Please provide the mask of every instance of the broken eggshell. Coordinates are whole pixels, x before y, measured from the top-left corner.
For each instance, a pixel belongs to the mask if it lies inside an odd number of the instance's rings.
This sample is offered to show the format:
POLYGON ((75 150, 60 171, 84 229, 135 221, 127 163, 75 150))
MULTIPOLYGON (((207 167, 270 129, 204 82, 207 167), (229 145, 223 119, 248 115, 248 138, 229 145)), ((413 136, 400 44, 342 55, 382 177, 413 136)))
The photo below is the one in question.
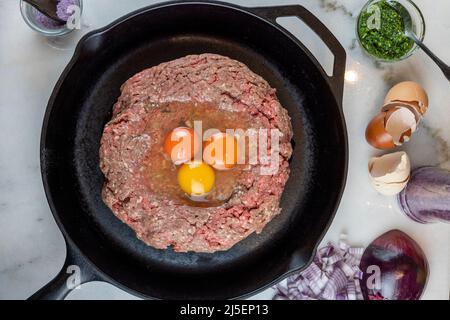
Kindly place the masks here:
POLYGON ((401 192, 405 187, 409 181, 411 169, 410 161, 408 155, 404 152, 394 152, 396 153, 387 154, 380 157, 374 157, 370 159, 368 167, 370 179, 373 186, 380 194, 387 195, 395 195, 401 192))
POLYGON ((385 106, 393 102, 403 102, 408 104, 414 107, 421 115, 425 114, 428 108, 429 103, 428 96, 424 89, 418 84, 414 82, 410 81, 407 81, 399 83, 390 89, 385 98, 384 104, 385 106))
POLYGON ((382 107, 381 111, 384 112, 391 113, 395 110, 399 109, 400 108, 405 108, 409 110, 412 114, 414 114, 416 121, 416 125, 417 123, 418 125, 422 118, 422 115, 418 109, 416 105, 406 102, 397 101, 393 101, 386 104, 382 107))
POLYGON ((393 148, 402 144, 410 139, 412 135, 417 129, 419 123, 426 112, 429 104, 427 93, 419 84, 411 81, 406 81, 398 84, 391 88, 385 98, 383 106, 380 113, 370 122, 366 130, 366 138, 369 144, 378 149, 384 150, 393 148))
POLYGON ((366 139, 370 145, 378 149, 386 150, 402 144, 410 139, 412 134, 416 131, 418 124, 420 120, 420 116, 413 111, 411 106, 407 106, 400 104, 395 104, 388 108, 384 109, 375 117, 372 120, 369 124, 366 130, 366 139))
POLYGON ((365 133, 367 142, 374 147, 378 149, 391 149, 395 147, 392 136, 386 131, 385 124, 386 112, 381 112, 373 118, 369 124, 367 128, 365 133))
POLYGON ((400 145, 409 140, 413 132, 415 132, 417 128, 418 123, 415 115, 408 108, 402 107, 398 107, 390 110, 386 113, 386 119, 385 126, 386 132, 392 136, 393 141, 395 145, 400 145))

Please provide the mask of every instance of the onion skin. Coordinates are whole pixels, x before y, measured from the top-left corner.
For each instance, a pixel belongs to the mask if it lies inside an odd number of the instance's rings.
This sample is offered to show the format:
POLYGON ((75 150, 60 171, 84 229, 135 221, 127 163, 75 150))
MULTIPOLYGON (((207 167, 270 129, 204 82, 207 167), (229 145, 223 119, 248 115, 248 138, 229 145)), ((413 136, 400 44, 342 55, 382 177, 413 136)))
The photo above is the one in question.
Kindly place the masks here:
POLYGON ((416 300, 420 299, 425 287, 429 272, 428 267, 428 263, 422 250, 416 242, 403 232, 398 230, 391 230, 374 240, 365 250, 360 263, 360 268, 363 273, 363 278, 361 282, 362 293, 365 300, 416 300), (379 277, 381 288, 371 289, 376 272, 371 271, 372 266, 378 266, 380 271, 379 277))
POLYGON ((386 112, 381 112, 373 118, 367 127, 365 135, 366 135, 366 139, 369 144, 375 148, 379 149, 384 150, 392 149, 396 147, 393 140, 392 136, 387 132, 385 128, 385 124, 386 112))
POLYGON ((443 222, 450 223, 450 172, 446 170, 436 167, 421 167, 414 170, 411 175, 411 179, 406 187, 398 196, 398 202, 400 207, 407 216, 417 222, 422 223, 426 223, 443 222))

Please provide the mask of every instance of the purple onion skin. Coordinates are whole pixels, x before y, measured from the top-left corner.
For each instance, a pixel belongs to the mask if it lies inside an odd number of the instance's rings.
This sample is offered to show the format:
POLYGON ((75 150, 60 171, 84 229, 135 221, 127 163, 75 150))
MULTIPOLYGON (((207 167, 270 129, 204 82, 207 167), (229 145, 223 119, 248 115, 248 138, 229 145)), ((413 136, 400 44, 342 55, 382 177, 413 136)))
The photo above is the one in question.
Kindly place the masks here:
POLYGON ((59 18, 65 21, 69 21, 68 20, 73 13, 74 12, 67 13, 67 10, 69 6, 78 4, 76 0, 60 0, 57 5, 57 14, 59 18))
POLYGON ((407 216, 417 222, 422 223, 445 222, 450 224, 450 172, 446 170, 436 167, 420 167, 412 171, 411 178, 405 189, 398 195, 398 202, 400 207, 407 216))
POLYGON ((55 29, 59 28, 64 24, 62 24, 59 22, 50 18, 43 14, 39 11, 37 9, 33 8, 33 13, 35 16, 36 21, 40 23, 43 27, 51 29, 55 29))
POLYGON ((427 260, 422 250, 414 240, 404 233, 398 230, 392 230, 382 235, 373 241, 365 250, 361 260, 360 267, 363 273, 363 278, 361 282, 361 289, 365 300, 416 300, 420 299, 425 287, 429 272, 427 260), (377 289, 371 289, 368 284, 373 283, 373 272, 368 272, 370 266, 378 266, 380 269, 380 282, 381 288, 377 289))

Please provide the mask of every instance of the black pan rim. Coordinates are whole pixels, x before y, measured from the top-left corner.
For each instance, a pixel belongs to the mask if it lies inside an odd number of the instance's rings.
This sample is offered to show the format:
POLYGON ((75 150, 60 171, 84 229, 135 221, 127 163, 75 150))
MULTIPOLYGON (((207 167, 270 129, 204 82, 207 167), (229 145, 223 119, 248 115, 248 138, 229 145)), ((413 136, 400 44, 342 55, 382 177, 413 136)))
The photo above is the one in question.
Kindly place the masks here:
MULTIPOLYGON (((53 216, 66 242, 66 249, 74 248, 80 252, 93 270, 100 276, 101 280, 109 283, 129 293, 141 298, 150 299, 157 299, 130 288, 110 276, 102 270, 97 267, 79 248, 72 240, 65 228, 60 218, 52 197, 45 167, 45 156, 47 131, 50 119, 56 98, 64 81, 77 62, 83 50, 83 43, 87 41, 90 37, 98 36, 111 31, 123 22, 133 18, 138 15, 171 6, 200 5, 217 6, 235 10, 246 14, 258 19, 276 29, 282 34, 287 37, 297 45, 308 57, 315 65, 320 73, 325 78, 331 92, 333 92, 329 81, 330 77, 325 72, 317 60, 303 44, 294 36, 282 27, 252 12, 250 7, 244 7, 218 1, 170 1, 144 7, 136 10, 117 19, 104 27, 92 31, 84 35, 79 41, 69 62, 63 71, 55 85, 48 102, 44 116, 41 132, 40 145, 40 169, 46 198, 53 216)), ((342 198, 346 184, 348 172, 349 151, 348 142, 348 135, 341 101, 333 94, 337 106, 338 106, 345 144, 344 148, 345 160, 345 165, 342 171, 343 175, 341 181, 341 186, 338 191, 336 202, 329 215, 329 220, 312 248, 308 262, 302 267, 293 269, 283 274, 269 283, 257 289, 230 299, 243 299, 259 293, 279 282, 285 279, 289 276, 302 270, 308 266, 314 258, 314 254, 333 221, 342 198)))

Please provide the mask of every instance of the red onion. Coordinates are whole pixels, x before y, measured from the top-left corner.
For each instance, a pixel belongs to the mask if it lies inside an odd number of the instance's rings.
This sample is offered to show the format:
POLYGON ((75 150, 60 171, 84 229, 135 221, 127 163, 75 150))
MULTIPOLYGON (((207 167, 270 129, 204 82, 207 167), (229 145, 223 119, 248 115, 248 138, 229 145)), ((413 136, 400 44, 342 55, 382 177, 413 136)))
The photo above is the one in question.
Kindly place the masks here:
POLYGON ((287 279, 287 286, 278 285, 276 288, 277 292, 272 299, 279 300, 363 300, 359 281, 363 275, 358 266, 364 249, 351 247, 341 238, 338 247, 331 243, 324 247, 318 250, 313 262, 303 271, 287 279))
POLYGON ((373 241, 366 249, 362 257, 360 267, 363 273, 361 284, 362 293, 366 300, 377 300, 381 299, 392 300, 416 300, 420 298, 424 290, 428 275, 428 264, 425 256, 422 250, 414 240, 404 233, 398 230, 392 230, 382 235, 373 241))
POLYGON ((413 171, 409 182, 406 187, 398 196, 398 203, 407 216, 416 221, 422 223, 430 223, 440 221, 450 223, 450 172, 446 170, 435 167, 421 167, 413 171))

